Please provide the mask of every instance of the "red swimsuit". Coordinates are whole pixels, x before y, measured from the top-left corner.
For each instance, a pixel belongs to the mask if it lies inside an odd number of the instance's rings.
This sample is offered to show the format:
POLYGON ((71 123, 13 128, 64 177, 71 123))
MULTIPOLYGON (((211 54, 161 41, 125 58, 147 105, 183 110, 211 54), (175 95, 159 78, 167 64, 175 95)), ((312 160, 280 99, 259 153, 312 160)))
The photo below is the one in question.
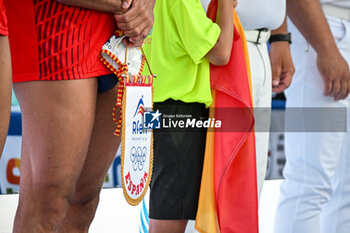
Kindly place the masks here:
POLYGON ((3 0, 0 0, 0 35, 7 36, 8 34, 7 21, 5 11, 5 9, 3 5, 3 0))
POLYGON ((61 80, 82 79, 94 77, 111 73, 100 61, 98 56, 104 43, 110 38, 116 28, 115 21, 112 15, 107 13, 103 12, 64 5, 54 0, 5 0, 5 5, 7 12, 10 37, 9 37, 12 56, 13 70, 13 81, 16 82, 42 80, 61 80))

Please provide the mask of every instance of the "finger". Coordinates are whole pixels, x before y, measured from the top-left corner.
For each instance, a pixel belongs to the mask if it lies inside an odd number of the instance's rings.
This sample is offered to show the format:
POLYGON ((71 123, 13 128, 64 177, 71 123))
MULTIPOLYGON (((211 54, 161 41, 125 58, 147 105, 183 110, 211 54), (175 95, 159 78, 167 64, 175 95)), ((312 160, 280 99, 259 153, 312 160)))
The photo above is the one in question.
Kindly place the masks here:
POLYGON ((137 20, 132 22, 126 23, 117 23, 118 30, 119 29, 123 31, 130 31, 132 30, 142 23, 142 20, 137 20))
POLYGON ((140 41, 132 42, 132 47, 142 47, 144 40, 138 40, 140 41))
POLYGON ((273 92, 276 93, 280 93, 284 91, 287 87, 287 84, 282 80, 284 79, 281 79, 279 84, 278 86, 274 86, 272 89, 273 92))
POLYGON ((129 41, 129 38, 125 38, 123 41, 124 45, 129 48, 131 47, 135 47, 133 43, 129 41))
POLYGON ((333 90, 332 95, 334 98, 340 93, 341 89, 341 84, 339 78, 338 80, 334 80, 333 83, 333 90))
POLYGON ((129 41, 134 44, 139 45, 141 44, 142 45, 144 41, 147 37, 141 36, 137 37, 134 37, 130 38, 130 40, 129 41))
POLYGON ((350 75, 349 77, 343 78, 341 81, 341 89, 340 93, 336 96, 335 100, 339 100, 347 98, 348 95, 350 90, 349 81, 350 75))
POLYGON ((238 4, 238 2, 239 1, 235 0, 233 2, 233 7, 236 8, 238 4))
POLYGON ((141 24, 135 27, 130 30, 127 30, 123 31, 124 34, 129 37, 133 37, 144 36, 143 34, 145 30, 145 29, 149 28, 149 25, 144 21, 142 22, 141 23, 141 24))
POLYGON ((133 21, 125 23, 117 23, 117 26, 120 30, 125 31, 129 31, 135 28, 140 25, 143 21, 145 19, 139 18, 135 18, 133 21))
POLYGON ((282 67, 281 63, 275 63, 273 64, 272 65, 272 85, 273 87, 277 87, 279 85, 280 81, 281 74, 282 68, 282 67))
POLYGON ((127 38, 125 43, 124 41, 124 43, 128 48, 133 47, 141 47, 143 44, 144 40, 140 40, 133 42, 130 41, 130 38, 127 38))
POLYGON ((147 37, 149 33, 151 28, 145 28, 142 33, 138 36, 134 37, 131 37, 130 40, 131 42, 136 43, 137 41, 141 41, 143 42, 147 37))
POLYGON ((140 36, 142 31, 144 30, 140 28, 133 28, 135 29, 123 31, 124 35, 131 38, 140 36))
POLYGON ((137 6, 132 5, 131 7, 126 13, 122 14, 115 14, 114 17, 117 23, 126 23, 130 22, 139 16, 139 14, 141 14, 140 10, 135 7, 137 6))
POLYGON ((350 93, 350 74, 347 82, 348 86, 348 92, 347 97, 350 93))
POLYGON ((339 93, 335 98, 335 100, 339 100, 344 99, 347 97, 348 93, 348 83, 346 79, 342 79, 341 82, 341 89, 339 93))
POLYGON ((325 85, 324 90, 324 95, 327 96, 331 96, 333 89, 333 82, 330 80, 325 79, 324 84, 325 85))
POLYGON ((139 40, 129 41, 130 45, 131 43, 133 47, 141 47, 143 45, 144 41, 144 39, 137 39, 139 40))
POLYGON ((129 47, 130 41, 129 43, 129 38, 125 37, 124 37, 122 41, 126 47, 129 47))
POLYGON ((276 94, 283 92, 284 89, 282 85, 277 86, 279 87, 273 87, 272 90, 273 93, 278 93, 276 94))
POLYGON ((280 81, 279 85, 277 87, 273 87, 273 92, 277 93, 281 93, 282 92, 290 86, 292 80, 293 74, 294 72, 291 70, 286 70, 288 71, 283 71, 280 81))
POLYGON ((131 5, 132 1, 130 0, 122 0, 122 9, 128 9, 131 5))
POLYGON ((292 68, 287 70, 283 72, 282 77, 283 77, 283 81, 285 84, 287 89, 290 85, 291 85, 293 76, 295 72, 295 70, 293 66, 292 68))

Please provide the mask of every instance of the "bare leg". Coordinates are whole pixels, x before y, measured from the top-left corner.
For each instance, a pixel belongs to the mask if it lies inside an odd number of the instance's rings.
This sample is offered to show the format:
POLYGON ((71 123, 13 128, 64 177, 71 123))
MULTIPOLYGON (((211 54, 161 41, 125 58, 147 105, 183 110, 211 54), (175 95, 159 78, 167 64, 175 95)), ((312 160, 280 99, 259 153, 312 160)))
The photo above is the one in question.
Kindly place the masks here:
POLYGON ((9 44, 7 36, 0 36, 0 120, 0 158, 2 153, 3 148, 7 135, 10 116, 11 108, 11 86, 12 82, 11 75, 11 60, 9 44))
POLYGON ((99 194, 106 174, 115 157, 120 141, 120 137, 113 135, 116 126, 112 119, 112 110, 116 101, 117 93, 117 87, 116 87, 109 91, 98 95, 96 107, 96 114, 95 121, 87 158, 77 186, 76 194, 72 200, 68 213, 58 232, 63 233, 87 233, 95 214, 99 199, 99 194))
POLYGON ((162 220, 150 219, 149 228, 149 233, 184 233, 186 228, 187 222, 189 221, 185 220, 162 220))
POLYGON ((23 137, 19 204, 16 215, 13 233, 50 233, 55 232, 67 213, 70 203, 75 192, 77 182, 86 158, 93 126, 95 113, 97 84, 96 79, 87 79, 85 80, 57 81, 39 81, 14 84, 14 88, 21 107, 23 123, 23 137))

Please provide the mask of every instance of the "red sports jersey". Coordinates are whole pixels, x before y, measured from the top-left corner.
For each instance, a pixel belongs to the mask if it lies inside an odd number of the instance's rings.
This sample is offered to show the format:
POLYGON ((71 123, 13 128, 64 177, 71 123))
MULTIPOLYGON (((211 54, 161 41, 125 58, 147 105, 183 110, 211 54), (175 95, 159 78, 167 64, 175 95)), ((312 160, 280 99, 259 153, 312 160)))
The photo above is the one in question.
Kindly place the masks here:
POLYGON ((3 0, 0 0, 0 35, 6 36, 8 35, 7 20, 5 12, 5 9, 3 5, 3 0))
POLYGON ((5 6, 7 10, 10 46, 11 47, 13 70, 13 81, 16 82, 40 80, 59 80, 82 79, 89 78, 111 73, 100 61, 98 56, 104 43, 111 37, 116 28, 115 20, 112 15, 104 12, 69 6, 60 3, 54 0, 5 0, 5 6))

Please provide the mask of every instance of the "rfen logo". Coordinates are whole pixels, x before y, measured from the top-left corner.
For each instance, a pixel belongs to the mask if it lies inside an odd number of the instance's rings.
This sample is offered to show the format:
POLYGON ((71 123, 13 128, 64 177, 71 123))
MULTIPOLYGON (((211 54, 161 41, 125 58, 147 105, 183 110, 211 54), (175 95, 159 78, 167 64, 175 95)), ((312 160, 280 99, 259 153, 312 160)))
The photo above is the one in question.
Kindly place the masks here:
POLYGON ((135 117, 137 114, 141 114, 143 116, 145 111, 144 107, 143 96, 142 96, 139 101, 134 115, 133 117, 135 117))
POLYGON ((132 134, 136 135, 134 134, 140 135, 144 133, 143 130, 143 118, 145 110, 144 106, 143 95, 139 100, 137 105, 136 110, 133 117, 132 130, 132 134))

